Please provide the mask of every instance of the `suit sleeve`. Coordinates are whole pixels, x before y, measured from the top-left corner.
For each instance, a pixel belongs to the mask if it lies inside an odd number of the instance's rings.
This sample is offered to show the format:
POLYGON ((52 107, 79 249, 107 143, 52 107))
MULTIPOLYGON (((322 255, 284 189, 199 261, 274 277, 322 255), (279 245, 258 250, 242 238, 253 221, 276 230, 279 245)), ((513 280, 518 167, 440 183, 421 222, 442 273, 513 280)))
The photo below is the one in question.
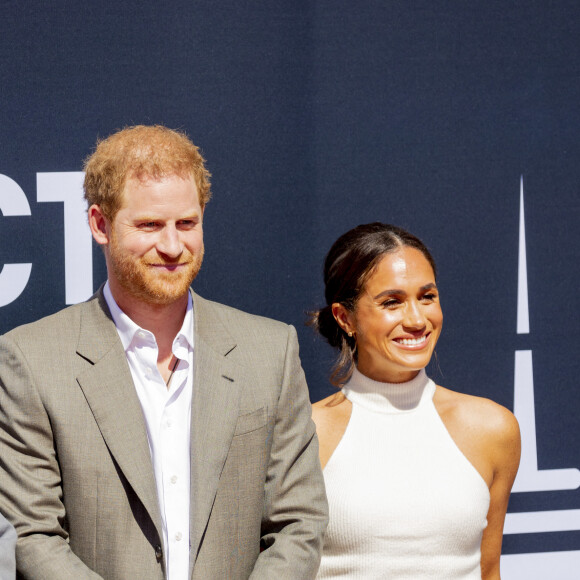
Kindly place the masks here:
POLYGON ((315 577, 319 566, 323 535, 328 519, 328 508, 318 453, 318 444, 314 424, 311 418, 311 408, 307 386, 298 355, 298 343, 294 327, 289 327, 285 360, 265 489, 265 508, 262 523, 262 550, 251 576, 252 580, 265 579, 307 580, 315 577))
POLYGON ((17 533, 16 556, 19 578, 46 580, 93 580, 102 578, 90 570, 70 549, 67 532, 64 525, 66 518, 62 495, 61 477, 50 420, 25 357, 17 345, 7 337, 0 337, 0 510, 13 523, 17 533))
POLYGON ((14 529, 4 517, 0 513, 0 578, 8 580, 15 578, 15 549, 16 535, 14 529))

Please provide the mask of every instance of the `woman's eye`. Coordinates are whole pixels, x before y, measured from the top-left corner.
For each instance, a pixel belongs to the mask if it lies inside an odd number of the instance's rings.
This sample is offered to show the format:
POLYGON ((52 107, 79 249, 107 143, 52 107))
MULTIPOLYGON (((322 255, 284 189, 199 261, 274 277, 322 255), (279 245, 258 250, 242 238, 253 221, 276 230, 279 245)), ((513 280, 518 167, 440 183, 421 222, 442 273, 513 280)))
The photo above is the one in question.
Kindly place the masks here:
POLYGON ((382 304, 382 306, 387 308, 394 307, 399 304, 399 301, 395 299, 391 299, 384 301, 382 304))
POLYGON ((429 293, 424 295, 423 295, 422 299, 428 301, 432 301, 436 299, 436 294, 429 293))

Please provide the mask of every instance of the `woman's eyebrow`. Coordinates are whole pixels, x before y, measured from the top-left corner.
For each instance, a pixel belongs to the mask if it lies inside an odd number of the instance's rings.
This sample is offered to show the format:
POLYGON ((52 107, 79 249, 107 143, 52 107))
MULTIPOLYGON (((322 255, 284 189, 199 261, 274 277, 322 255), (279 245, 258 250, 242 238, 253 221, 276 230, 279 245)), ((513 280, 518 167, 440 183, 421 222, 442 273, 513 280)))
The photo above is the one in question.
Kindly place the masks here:
MULTIPOLYGON (((381 292, 372 298, 376 300, 386 296, 393 295, 406 295, 405 291, 401 289, 389 289, 381 292)), ((437 288, 435 283, 429 283, 420 287, 420 292, 422 292, 431 289, 435 289, 437 288)))

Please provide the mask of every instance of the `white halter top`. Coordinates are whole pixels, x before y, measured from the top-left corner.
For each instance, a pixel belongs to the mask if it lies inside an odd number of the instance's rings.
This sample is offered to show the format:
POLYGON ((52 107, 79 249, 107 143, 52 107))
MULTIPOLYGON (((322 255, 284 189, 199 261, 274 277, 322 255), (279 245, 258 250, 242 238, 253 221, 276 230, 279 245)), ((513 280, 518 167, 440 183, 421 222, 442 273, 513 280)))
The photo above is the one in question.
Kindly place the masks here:
POLYGON ((456 445, 446 429, 433 404, 435 385, 422 370, 411 382, 399 384, 379 383, 356 371, 342 390, 352 404, 352 413, 346 431, 324 470, 330 510, 330 522, 326 533, 321 565, 317 578, 440 580, 481 580, 480 561, 480 545, 490 501, 489 491, 485 481, 456 445))

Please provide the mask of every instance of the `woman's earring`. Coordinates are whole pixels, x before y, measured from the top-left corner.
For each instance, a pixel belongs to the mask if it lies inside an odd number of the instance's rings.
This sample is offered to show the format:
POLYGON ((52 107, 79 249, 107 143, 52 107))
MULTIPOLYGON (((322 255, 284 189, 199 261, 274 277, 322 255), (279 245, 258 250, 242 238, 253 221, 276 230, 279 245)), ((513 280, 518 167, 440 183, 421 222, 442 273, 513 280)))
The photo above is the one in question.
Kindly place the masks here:
POLYGON ((351 331, 348 332, 348 337, 351 338, 353 337, 353 332, 351 331))

